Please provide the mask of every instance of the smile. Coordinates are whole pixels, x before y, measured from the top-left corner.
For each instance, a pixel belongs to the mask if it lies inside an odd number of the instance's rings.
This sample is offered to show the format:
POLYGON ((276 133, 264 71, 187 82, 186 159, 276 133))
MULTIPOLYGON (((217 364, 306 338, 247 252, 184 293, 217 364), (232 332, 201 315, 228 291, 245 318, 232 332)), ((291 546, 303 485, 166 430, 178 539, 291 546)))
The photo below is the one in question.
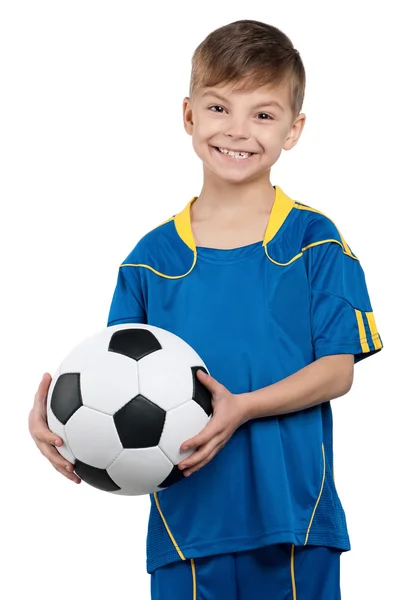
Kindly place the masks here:
POLYGON ((238 160, 244 160, 249 158, 254 155, 254 153, 243 151, 235 151, 225 148, 218 147, 214 147, 218 152, 219 153, 227 157, 229 157, 238 160))

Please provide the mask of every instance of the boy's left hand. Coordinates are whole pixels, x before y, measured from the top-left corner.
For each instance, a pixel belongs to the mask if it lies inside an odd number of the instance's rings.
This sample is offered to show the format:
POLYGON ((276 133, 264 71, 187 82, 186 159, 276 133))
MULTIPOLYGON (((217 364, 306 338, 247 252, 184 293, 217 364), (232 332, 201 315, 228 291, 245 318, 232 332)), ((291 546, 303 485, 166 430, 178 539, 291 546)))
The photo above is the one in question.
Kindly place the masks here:
POLYGON ((181 451, 185 451, 189 449, 198 448, 194 453, 178 465, 179 469, 184 469, 184 475, 189 476, 190 474, 199 470, 211 460, 227 442, 231 437, 238 427, 244 423, 246 419, 240 400, 240 395, 233 394, 211 376, 200 370, 197 373, 198 378, 208 389, 212 395, 213 415, 204 429, 196 436, 184 442, 181 447, 181 451))

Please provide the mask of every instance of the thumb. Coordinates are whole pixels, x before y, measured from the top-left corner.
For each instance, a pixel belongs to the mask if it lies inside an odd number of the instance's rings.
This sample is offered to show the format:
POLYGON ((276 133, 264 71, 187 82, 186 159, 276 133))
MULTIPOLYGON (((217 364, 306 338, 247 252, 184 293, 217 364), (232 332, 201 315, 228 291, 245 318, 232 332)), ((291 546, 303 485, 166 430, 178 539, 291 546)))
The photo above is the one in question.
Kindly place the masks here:
POLYGON ((199 379, 205 386, 214 396, 224 389, 224 386, 218 382, 215 378, 201 370, 197 370, 197 375, 199 379))
POLYGON ((52 378, 49 373, 45 373, 43 376, 38 388, 35 398, 36 403, 43 408, 46 406, 46 401, 49 388, 52 378))

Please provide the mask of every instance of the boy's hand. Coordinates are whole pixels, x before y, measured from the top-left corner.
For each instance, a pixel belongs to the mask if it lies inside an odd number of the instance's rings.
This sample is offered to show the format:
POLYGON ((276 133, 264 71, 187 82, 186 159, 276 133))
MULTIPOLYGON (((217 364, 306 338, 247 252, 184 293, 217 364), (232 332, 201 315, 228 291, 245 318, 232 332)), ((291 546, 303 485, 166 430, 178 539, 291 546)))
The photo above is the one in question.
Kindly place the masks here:
POLYGON ((211 460, 228 441, 239 426, 243 424, 246 420, 245 414, 239 401, 239 395, 235 395, 230 392, 221 384, 209 375, 200 370, 197 373, 198 378, 208 389, 212 394, 213 415, 204 429, 196 436, 184 442, 181 447, 182 452, 190 449, 197 448, 199 449, 177 466, 181 469, 185 469, 183 474, 188 477, 190 474, 199 470, 211 460))
POLYGON ((43 377, 35 397, 33 407, 29 414, 28 424, 31 435, 42 454, 49 460, 56 470, 72 481, 80 484, 81 480, 73 471, 75 466, 60 455, 54 446, 61 446, 63 443, 62 439, 53 433, 48 427, 46 419, 46 403, 48 391, 52 379, 50 374, 46 373, 43 377))

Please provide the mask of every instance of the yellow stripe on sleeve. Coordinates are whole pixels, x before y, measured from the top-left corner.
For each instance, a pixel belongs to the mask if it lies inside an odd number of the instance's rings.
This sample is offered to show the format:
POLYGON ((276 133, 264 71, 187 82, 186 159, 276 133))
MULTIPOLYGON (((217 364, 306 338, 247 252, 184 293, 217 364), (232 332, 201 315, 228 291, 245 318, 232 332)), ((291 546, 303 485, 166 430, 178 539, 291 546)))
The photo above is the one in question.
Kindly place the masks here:
POLYGON ((365 352, 370 352, 370 349, 367 340, 366 332, 362 314, 359 310, 355 309, 355 312, 358 326, 360 342, 361 346, 362 352, 367 353, 365 352))
POLYGON ((367 319, 371 334, 375 350, 378 350, 382 348, 382 343, 379 336, 373 312, 365 312, 366 317, 367 319))

